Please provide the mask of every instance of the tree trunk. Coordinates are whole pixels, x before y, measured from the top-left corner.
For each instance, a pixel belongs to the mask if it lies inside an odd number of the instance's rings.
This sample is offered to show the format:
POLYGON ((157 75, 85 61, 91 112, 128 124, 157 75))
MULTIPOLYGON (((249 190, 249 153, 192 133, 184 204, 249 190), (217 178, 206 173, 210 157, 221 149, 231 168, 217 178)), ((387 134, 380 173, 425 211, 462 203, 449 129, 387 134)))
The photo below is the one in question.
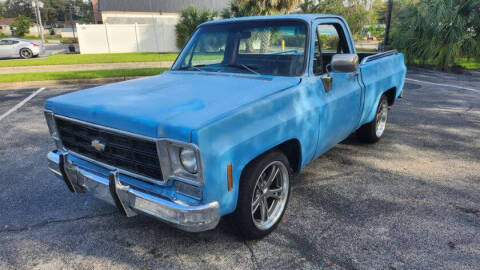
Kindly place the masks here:
POLYGON ((260 53, 266 53, 269 48, 270 44, 271 32, 268 32, 264 31, 266 32, 261 32, 260 35, 261 42, 260 53))

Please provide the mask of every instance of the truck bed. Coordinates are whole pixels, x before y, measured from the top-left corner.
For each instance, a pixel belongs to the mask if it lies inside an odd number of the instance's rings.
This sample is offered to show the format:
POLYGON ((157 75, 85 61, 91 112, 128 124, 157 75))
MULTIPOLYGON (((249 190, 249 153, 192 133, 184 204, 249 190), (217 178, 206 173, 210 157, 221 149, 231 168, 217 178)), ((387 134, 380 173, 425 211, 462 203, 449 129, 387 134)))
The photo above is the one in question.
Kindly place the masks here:
POLYGON ((395 95, 389 98, 390 106, 398 97, 402 93, 406 71, 406 67, 404 63, 404 55, 394 50, 380 53, 362 53, 358 54, 360 59, 360 64, 359 68, 361 81, 364 87, 363 103, 364 107, 361 118, 361 124, 367 123, 373 120, 375 113, 375 108, 382 93, 388 90, 395 89, 395 95))

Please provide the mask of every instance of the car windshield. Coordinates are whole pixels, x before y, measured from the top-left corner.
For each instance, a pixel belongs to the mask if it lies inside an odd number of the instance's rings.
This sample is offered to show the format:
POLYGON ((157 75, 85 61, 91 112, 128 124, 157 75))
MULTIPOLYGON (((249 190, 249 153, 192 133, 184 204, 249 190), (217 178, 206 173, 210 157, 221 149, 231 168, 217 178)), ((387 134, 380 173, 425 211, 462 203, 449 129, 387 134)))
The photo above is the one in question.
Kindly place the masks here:
POLYGON ((302 74, 305 68, 306 27, 304 23, 297 21, 275 21, 254 21, 206 25, 199 28, 188 43, 174 66, 171 70, 184 70, 210 72, 241 73, 284 76, 298 76, 302 74))

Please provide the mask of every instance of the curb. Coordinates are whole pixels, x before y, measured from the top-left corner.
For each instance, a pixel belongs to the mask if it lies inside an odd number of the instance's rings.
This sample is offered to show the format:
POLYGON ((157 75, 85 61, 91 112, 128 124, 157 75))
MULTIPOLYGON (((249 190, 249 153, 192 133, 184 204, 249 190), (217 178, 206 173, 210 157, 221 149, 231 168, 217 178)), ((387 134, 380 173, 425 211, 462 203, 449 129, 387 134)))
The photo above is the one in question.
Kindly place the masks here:
POLYGON ((43 87, 63 85, 82 84, 104 84, 116 82, 129 80, 144 77, 146 76, 132 76, 130 77, 112 77, 106 78, 84 79, 62 80, 33 81, 17 82, 0 83, 0 91, 5 90, 10 90, 26 88, 38 88, 43 87))
POLYGON ((61 65, 49 65, 27 66, 5 67, 0 67, 0 73, 5 75, 12 74, 39 72, 52 72, 75 71, 81 71, 115 69, 122 69, 145 68, 170 68, 174 62, 168 61, 160 61, 158 62, 132 62, 110 63, 79 64, 61 65))

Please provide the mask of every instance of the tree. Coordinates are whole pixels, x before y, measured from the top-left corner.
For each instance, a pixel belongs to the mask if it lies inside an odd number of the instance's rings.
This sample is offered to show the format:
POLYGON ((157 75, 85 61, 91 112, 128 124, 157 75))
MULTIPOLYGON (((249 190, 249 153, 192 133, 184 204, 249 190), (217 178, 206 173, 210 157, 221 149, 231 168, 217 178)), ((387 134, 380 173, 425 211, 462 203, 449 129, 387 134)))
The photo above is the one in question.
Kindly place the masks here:
POLYGON ((175 27, 176 35, 176 43, 178 48, 182 48, 186 43, 195 30, 197 26, 206 21, 212 20, 217 17, 218 13, 214 11, 204 10, 199 10, 192 6, 190 6, 183 10, 182 10, 179 21, 175 27))
POLYGON ((223 18, 238 17, 249 16, 264 15, 281 14, 285 14, 291 11, 299 6, 303 2, 300 0, 231 0, 230 7, 223 10, 222 15, 223 18))
POLYGON ((32 23, 31 24, 31 19, 27 17, 22 15, 18 15, 10 26, 12 29, 15 35, 21 37, 29 33, 29 29, 32 23))
POLYGON ((392 32, 392 46, 405 53, 408 64, 417 60, 424 64, 435 64, 442 70, 449 70, 455 66, 455 58, 460 57, 480 57, 480 1, 476 0, 427 0, 423 1, 413 2, 404 5, 394 18, 392 32))
MULTIPOLYGON (((302 0, 232 0, 230 7, 223 10, 222 15, 223 18, 239 17, 250 16, 262 15, 285 14, 291 11, 296 8, 301 4, 302 0)), ((260 49, 261 53, 267 51, 270 42, 271 34, 270 30, 265 32, 254 33, 259 36, 253 38, 259 38, 261 44, 260 49)), ((247 50, 252 45, 247 43, 247 50)), ((252 40, 250 38, 250 43, 252 40)))
POLYGON ((365 25, 371 23, 371 18, 376 18, 371 15, 373 12, 373 8, 369 13, 366 8, 368 1, 360 0, 346 0, 348 1, 331 0, 317 1, 307 0, 302 4, 300 6, 300 13, 314 13, 333 14, 340 15, 345 18, 354 36, 358 38, 362 31, 365 25))
POLYGON ((58 21, 62 19, 63 19, 66 5, 66 1, 64 0, 43 0, 43 8, 41 8, 41 13, 46 25, 53 25, 58 21))
POLYGON ((34 19, 35 17, 32 6, 32 1, 30 0, 6 0, 4 6, 3 12, 2 16, 9 18, 16 17, 20 15, 21 15, 34 19))

